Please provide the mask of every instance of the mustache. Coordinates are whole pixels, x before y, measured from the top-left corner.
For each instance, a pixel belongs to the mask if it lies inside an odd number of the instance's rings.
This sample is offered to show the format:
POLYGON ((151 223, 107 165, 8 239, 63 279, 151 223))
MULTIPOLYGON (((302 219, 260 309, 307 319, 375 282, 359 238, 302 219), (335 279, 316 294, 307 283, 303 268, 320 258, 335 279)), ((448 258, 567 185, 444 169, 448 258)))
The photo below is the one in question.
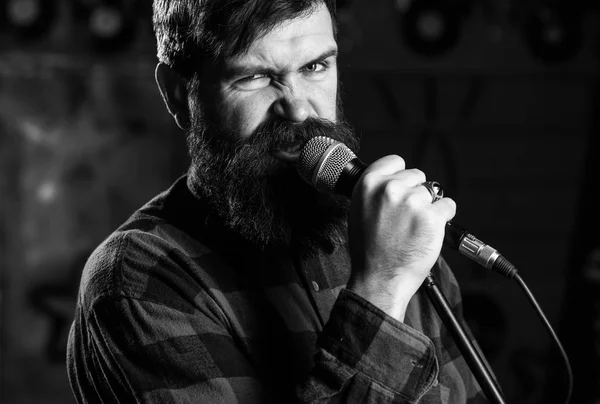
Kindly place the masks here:
POLYGON ((296 123, 280 118, 276 117, 268 120, 258 126, 250 136, 237 142, 236 149, 248 147, 256 151, 263 153, 268 153, 278 149, 289 148, 297 146, 302 146, 312 138, 318 136, 326 136, 347 144, 354 152, 358 151, 357 139, 352 127, 346 122, 334 122, 325 119, 312 117, 308 118, 302 122, 296 123))

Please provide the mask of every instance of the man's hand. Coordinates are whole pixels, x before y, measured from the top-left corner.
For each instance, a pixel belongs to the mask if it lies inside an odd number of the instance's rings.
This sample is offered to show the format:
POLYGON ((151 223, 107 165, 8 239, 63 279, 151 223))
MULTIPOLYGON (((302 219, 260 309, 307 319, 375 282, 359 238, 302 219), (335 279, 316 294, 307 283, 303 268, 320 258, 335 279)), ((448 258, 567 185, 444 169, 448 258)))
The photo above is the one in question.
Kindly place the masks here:
POLYGON ((403 321, 406 308, 410 299, 416 292, 435 263, 440 253, 443 241, 446 222, 450 221, 456 212, 456 204, 451 198, 443 198, 432 204, 432 196, 422 184, 426 179, 425 174, 418 169, 405 169, 405 161, 400 156, 386 156, 369 165, 354 188, 349 223, 349 239, 352 262, 352 273, 347 287, 398 320, 403 321))

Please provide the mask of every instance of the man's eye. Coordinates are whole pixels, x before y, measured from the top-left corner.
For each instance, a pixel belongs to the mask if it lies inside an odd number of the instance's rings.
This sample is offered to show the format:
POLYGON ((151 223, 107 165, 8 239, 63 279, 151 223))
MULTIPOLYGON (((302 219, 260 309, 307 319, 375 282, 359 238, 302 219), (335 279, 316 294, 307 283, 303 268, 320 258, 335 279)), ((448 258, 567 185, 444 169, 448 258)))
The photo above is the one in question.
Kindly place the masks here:
POLYGON ((240 79, 235 82, 236 86, 240 89, 245 90, 254 90, 259 89, 265 87, 269 85, 271 80, 269 76, 265 74, 256 74, 247 76, 240 79))
POLYGON ((320 62, 316 62, 305 66, 305 71, 309 73, 320 73, 324 72, 327 68, 327 64, 320 62))

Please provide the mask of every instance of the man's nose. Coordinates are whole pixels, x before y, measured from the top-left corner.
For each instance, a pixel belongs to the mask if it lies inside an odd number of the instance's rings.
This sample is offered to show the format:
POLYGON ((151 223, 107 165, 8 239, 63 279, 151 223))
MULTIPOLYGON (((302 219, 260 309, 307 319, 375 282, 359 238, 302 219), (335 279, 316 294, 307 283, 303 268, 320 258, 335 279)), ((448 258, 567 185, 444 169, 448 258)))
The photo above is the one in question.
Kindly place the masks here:
POLYGON ((273 107, 275 114, 285 119, 296 123, 300 123, 306 120, 311 115, 311 108, 310 104, 306 98, 297 94, 287 93, 276 100, 273 107))

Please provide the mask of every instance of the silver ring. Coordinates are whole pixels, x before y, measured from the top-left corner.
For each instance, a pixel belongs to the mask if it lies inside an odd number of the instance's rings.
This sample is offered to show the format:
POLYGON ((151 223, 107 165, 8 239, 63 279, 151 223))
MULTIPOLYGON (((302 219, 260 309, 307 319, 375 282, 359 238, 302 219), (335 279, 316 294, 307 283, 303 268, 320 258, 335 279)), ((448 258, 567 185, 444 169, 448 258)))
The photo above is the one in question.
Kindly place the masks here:
POLYGON ((437 182, 435 181, 427 181, 420 184, 422 185, 428 190, 432 197, 432 203, 436 202, 437 201, 442 198, 443 198, 443 189, 441 185, 437 182))

